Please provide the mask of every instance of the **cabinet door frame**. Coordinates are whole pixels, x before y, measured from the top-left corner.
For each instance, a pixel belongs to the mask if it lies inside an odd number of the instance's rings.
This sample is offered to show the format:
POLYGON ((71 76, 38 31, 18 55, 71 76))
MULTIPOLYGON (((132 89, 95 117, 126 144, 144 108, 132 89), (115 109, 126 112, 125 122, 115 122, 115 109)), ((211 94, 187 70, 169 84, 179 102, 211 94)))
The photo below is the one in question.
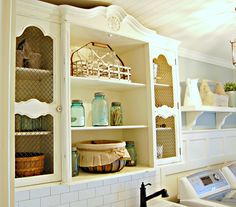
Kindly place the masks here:
MULTIPOLYGON (((175 123, 175 136, 176 152, 176 156, 165 159, 156 159, 156 163, 159 165, 168 164, 181 161, 182 159, 182 155, 181 151, 182 147, 180 137, 181 123, 180 102, 179 80, 178 65, 178 60, 177 51, 173 50, 173 51, 163 49, 153 44, 153 45, 150 46, 150 51, 151 63, 153 67, 153 61, 154 58, 158 58, 161 54, 162 55, 166 58, 168 65, 170 65, 172 69, 172 73, 173 93, 173 97, 174 107, 173 107, 175 123)), ((156 128, 155 124, 156 122, 155 109, 155 98, 153 98, 153 117, 154 123, 153 127, 156 128)), ((154 75, 152 72, 152 96, 155 97, 154 86, 154 75)), ((154 136, 155 138, 156 136, 156 130, 154 136)), ((151 68, 154 69, 152 66, 151 68)))
POLYGON ((61 93, 60 85, 61 79, 60 56, 60 26, 59 24, 26 16, 18 15, 16 17, 16 37, 20 36, 24 31, 27 27, 32 26, 39 28, 42 32, 44 36, 49 36, 53 41, 53 95, 53 101, 49 104, 37 101, 36 99, 28 101, 21 103, 15 103, 15 108, 19 111, 24 108, 28 105, 34 107, 40 106, 44 109, 33 112, 32 113, 32 108, 29 112, 28 116, 32 118, 39 116, 40 115, 35 113, 42 113, 41 115, 47 114, 53 116, 53 173, 44 175, 19 178, 15 178, 15 186, 18 187, 27 185, 40 184, 44 183, 49 182, 61 181, 61 128, 61 113, 60 115, 61 93), (42 114, 44 110, 45 114, 42 114))

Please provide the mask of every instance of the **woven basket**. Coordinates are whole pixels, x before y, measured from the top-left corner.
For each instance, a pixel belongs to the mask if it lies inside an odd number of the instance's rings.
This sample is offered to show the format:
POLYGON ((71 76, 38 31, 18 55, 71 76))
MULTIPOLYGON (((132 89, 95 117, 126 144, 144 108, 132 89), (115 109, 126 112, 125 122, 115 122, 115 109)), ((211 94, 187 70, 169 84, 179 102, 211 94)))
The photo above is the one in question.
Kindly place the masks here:
POLYGON ((44 167, 44 161, 45 157, 42 153, 26 152, 22 152, 20 153, 16 153, 15 164, 16 173, 16 177, 24 177, 31 176, 40 175, 43 173, 44 167))
POLYGON ((80 165, 81 169, 87 172, 96 173, 106 173, 117 172, 123 169, 126 163, 126 160, 131 158, 130 157, 125 147, 125 142, 121 141, 107 140, 91 140, 93 141, 89 141, 81 142, 77 144, 77 148, 79 149, 80 159, 80 165), (109 163, 109 160, 113 160, 111 161, 109 163), (101 163, 102 164, 97 164, 97 163, 101 163), (82 161, 87 160, 84 162, 82 161), (88 163, 85 162, 88 161, 88 163))

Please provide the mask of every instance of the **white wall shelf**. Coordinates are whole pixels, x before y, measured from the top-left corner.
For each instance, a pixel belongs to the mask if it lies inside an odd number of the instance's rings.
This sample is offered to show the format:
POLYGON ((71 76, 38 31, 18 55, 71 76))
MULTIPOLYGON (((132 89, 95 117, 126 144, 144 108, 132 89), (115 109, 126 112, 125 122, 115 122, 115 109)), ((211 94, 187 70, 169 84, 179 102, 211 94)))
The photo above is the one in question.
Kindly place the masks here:
POLYGON ((234 107, 223 107, 205 106, 198 106, 200 107, 192 106, 182 106, 181 109, 181 111, 186 113, 186 129, 189 130, 193 129, 196 125, 197 121, 202 114, 205 113, 209 112, 214 113, 212 112, 216 113, 216 128, 218 129, 222 129, 223 125, 224 125, 226 120, 232 113, 236 113, 236 108, 234 107))
POLYGON ((165 128, 156 128, 156 131, 168 131, 173 129, 171 127, 167 127, 165 128))

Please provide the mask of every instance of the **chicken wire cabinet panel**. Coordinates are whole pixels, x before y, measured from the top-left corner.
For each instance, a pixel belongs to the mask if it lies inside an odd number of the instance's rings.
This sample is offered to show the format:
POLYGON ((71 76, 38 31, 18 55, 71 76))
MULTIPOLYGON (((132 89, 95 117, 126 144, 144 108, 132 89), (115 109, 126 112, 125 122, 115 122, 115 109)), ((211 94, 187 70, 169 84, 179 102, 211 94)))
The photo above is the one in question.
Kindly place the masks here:
POLYGON ((176 52, 169 52, 160 50, 158 53, 154 52, 153 65, 153 72, 154 104, 155 127, 156 137, 157 151, 156 156, 158 164, 164 164, 179 161, 181 157, 180 134, 180 129, 179 124, 180 124, 179 101, 179 90, 177 64, 176 57, 176 52))
MULTIPOLYGON (((58 24, 31 18, 26 15, 17 15, 16 20, 16 56, 15 79, 15 168, 16 186, 22 186, 57 181, 61 180, 60 133, 60 75, 59 62, 60 30, 60 25, 58 24)), ((17 12, 22 10, 18 8, 17 12)))

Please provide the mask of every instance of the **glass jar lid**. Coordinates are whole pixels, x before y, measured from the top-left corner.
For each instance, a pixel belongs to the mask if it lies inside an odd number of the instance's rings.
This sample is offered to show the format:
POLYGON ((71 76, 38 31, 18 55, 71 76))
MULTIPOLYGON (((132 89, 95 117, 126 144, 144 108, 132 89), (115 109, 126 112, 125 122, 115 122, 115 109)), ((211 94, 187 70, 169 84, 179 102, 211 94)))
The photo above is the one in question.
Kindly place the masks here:
POLYGON ((119 102, 112 102, 111 105, 114 106, 121 106, 121 103, 119 102))
POLYGON ((77 148, 76 147, 72 147, 72 151, 77 151, 77 148))
POLYGON ((106 95, 102 92, 97 92, 96 91, 95 96, 104 96, 106 95))
POLYGON ((73 101, 72 99, 72 103, 77 103, 82 104, 83 102, 83 101, 78 99, 74 99, 73 101))

